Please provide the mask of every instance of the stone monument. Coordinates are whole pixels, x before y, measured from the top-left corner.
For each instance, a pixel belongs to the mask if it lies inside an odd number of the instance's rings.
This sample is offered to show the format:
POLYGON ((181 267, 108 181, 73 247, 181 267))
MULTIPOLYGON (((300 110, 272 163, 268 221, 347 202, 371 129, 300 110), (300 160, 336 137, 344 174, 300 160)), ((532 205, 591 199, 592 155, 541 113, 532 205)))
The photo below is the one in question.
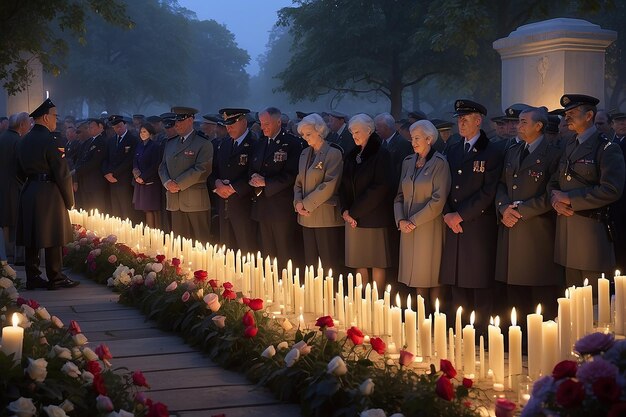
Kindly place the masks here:
POLYGON ((581 19, 557 18, 521 26, 511 33, 508 37, 496 40, 493 45, 500 55, 502 62, 502 109, 506 108, 513 103, 524 103, 535 106, 545 105, 550 110, 560 108, 559 99, 565 93, 577 93, 591 95, 600 99, 600 107, 604 106, 605 76, 605 49, 618 37, 615 31, 603 29, 599 26, 581 19))
POLYGON ((46 97, 46 92, 44 91, 43 78, 43 68, 39 59, 31 55, 27 57, 29 63, 28 68, 31 78, 28 86, 22 91, 13 95, 9 95, 3 89, 6 99, 6 115, 12 114, 25 111, 30 113, 40 105, 46 97))

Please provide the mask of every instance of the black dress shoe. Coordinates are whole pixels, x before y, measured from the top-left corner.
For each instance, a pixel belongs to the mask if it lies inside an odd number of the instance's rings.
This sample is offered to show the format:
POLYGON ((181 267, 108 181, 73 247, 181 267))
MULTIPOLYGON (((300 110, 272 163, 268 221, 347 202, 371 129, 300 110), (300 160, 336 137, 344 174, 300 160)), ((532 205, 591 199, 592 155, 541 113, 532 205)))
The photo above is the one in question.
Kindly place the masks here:
POLYGON ((49 284, 48 281, 45 280, 40 277, 36 277, 34 278, 29 280, 27 279, 26 285, 26 289, 29 290, 34 290, 39 288, 44 289, 44 288, 48 288, 49 284))
POLYGON ((80 282, 71 280, 72 279, 66 278, 59 281, 55 281, 55 282, 49 284, 47 288, 49 290, 56 290, 64 288, 72 288, 77 286, 81 283, 80 282))

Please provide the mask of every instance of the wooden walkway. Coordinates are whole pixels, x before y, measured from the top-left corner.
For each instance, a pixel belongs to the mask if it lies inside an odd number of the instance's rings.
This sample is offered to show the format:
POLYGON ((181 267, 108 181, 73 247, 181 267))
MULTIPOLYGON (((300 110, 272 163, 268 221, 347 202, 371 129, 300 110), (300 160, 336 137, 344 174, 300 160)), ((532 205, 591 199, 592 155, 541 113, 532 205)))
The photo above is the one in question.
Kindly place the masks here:
MULTIPOLYGON (((208 417, 223 414, 227 417, 288 417, 301 415, 297 405, 280 403, 269 391, 254 386, 241 374, 222 369, 198 351, 185 344, 178 335, 159 330, 154 323, 149 321, 136 309, 118 304, 118 296, 109 289, 80 276, 71 275, 71 279, 81 280, 81 285, 75 288, 56 291, 37 290, 20 292, 22 297, 34 299, 47 308, 50 314, 58 316, 67 326, 71 320, 76 320, 93 348, 103 342, 108 345, 113 356, 113 367, 126 367, 130 370, 142 370, 151 387, 147 394, 154 400, 165 403, 174 417, 208 417)), ((24 268, 17 268, 18 276, 25 282, 24 268)))

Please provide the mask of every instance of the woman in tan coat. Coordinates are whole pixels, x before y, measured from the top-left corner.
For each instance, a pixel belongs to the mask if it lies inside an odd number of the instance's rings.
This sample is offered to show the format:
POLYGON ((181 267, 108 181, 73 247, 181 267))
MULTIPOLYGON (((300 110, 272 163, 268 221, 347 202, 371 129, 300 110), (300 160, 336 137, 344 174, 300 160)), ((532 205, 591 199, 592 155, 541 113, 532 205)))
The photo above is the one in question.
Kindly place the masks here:
POLYGON ((444 228, 442 213, 451 182, 451 176, 448 164, 444 156, 432 148, 438 137, 438 131, 430 121, 420 120, 410 126, 411 141, 415 154, 405 158, 402 167, 399 187, 394 203, 394 212, 396 225, 401 232, 400 252, 399 281, 409 286, 417 289, 417 293, 423 296, 427 304, 432 303, 437 296, 439 285, 439 271, 443 246, 444 228))
POLYGON ((344 222, 339 211, 338 190, 343 169, 342 152, 336 145, 329 143, 325 139, 329 131, 321 116, 314 113, 303 118, 298 125, 298 134, 310 145, 303 150, 300 156, 298 173, 294 186, 294 207, 298 215, 298 223, 303 227, 303 233, 305 260, 307 265, 317 265, 319 258, 325 268, 332 268, 336 275, 344 270, 344 222))

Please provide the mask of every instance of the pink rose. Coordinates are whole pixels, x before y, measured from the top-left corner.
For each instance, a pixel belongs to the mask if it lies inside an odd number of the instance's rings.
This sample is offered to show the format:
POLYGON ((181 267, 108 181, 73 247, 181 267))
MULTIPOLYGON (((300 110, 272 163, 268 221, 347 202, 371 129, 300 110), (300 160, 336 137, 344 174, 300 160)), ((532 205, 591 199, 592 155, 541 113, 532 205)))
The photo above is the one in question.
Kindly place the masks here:
POLYGON ((205 296, 204 297, 203 299, 209 309, 214 312, 218 311, 220 309, 221 305, 219 301, 218 295, 214 293, 210 293, 205 296))
POLYGON ((189 299, 190 297, 190 293, 187 291, 186 291, 182 294, 181 298, 182 302, 186 303, 189 299))
POLYGON ((177 287, 178 285, 176 281, 172 281, 166 288, 165 291, 168 292, 174 291, 177 287))
POLYGON ((109 263, 114 264, 116 261, 117 263, 117 259, 116 255, 110 255, 107 260, 108 260, 109 263))
POLYGON ((404 350, 400 350, 400 355, 399 362, 401 366, 406 366, 412 364, 414 358, 414 354, 408 351, 404 350))

